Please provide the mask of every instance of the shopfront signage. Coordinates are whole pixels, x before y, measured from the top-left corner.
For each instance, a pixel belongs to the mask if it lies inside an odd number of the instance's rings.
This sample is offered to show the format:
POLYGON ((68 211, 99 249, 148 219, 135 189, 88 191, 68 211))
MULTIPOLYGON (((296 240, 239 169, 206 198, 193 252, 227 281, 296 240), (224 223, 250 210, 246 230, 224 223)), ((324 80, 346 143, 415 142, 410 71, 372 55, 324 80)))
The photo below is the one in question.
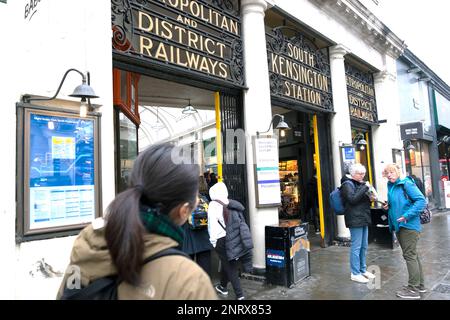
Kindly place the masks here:
POLYGON ((332 111, 332 97, 330 71, 328 60, 323 51, 319 49, 309 40, 295 30, 295 36, 289 37, 283 33, 287 30, 292 33, 294 29, 287 27, 279 27, 266 34, 267 44, 271 94, 272 96, 288 103, 300 104, 317 109, 317 108, 332 111))
POLYGON ((186 72, 225 81, 242 87, 244 83, 242 56, 241 27, 237 0, 220 1, 202 0, 112 0, 113 52, 122 56, 126 56, 132 61, 139 64, 147 64, 173 70, 175 72, 186 72))
POLYGON ((375 97, 374 82, 372 74, 361 70, 347 63, 345 65, 347 89, 348 94, 349 110, 351 118, 358 120, 362 120, 366 122, 374 123, 378 122, 375 97))
POLYGON ((262 138, 258 137, 254 139, 255 176, 256 196, 256 207, 271 207, 281 205, 281 194, 279 172, 279 167, 278 144, 276 138, 262 138))
POLYGON ((424 133, 423 126, 422 122, 412 122, 414 123, 409 123, 400 125, 401 139, 404 140, 411 140, 424 139, 424 133))

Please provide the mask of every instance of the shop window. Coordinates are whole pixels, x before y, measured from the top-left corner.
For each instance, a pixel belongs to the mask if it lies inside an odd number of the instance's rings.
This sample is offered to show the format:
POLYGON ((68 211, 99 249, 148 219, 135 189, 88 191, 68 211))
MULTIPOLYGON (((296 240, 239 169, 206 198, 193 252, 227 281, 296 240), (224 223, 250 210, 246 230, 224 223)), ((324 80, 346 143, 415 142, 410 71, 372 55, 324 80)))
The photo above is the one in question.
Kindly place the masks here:
POLYGON ((407 143, 409 146, 409 141, 405 143, 405 158, 406 170, 407 174, 413 178, 418 186, 430 202, 432 200, 433 194, 431 173, 431 169, 429 153, 429 145, 421 141, 411 141, 412 146, 416 149, 407 148, 407 143))
POLYGON ((300 200, 299 193, 299 189, 298 160, 289 160, 285 161, 279 161, 279 173, 281 192, 281 205, 279 209, 279 214, 280 218, 299 218, 299 212, 300 214, 299 205, 300 200))
POLYGON ((113 76, 114 92, 113 96, 114 102, 114 106, 118 107, 124 115, 125 114, 134 124, 138 125, 140 124, 140 120, 138 104, 139 103, 138 94, 138 86, 140 75, 122 70, 118 69, 113 69, 113 76))
POLYGON ((117 193, 124 191, 129 186, 129 178, 134 161, 138 154, 137 131, 137 127, 120 109, 116 107, 115 112, 115 116, 116 148, 116 175, 117 179, 116 188, 117 193))

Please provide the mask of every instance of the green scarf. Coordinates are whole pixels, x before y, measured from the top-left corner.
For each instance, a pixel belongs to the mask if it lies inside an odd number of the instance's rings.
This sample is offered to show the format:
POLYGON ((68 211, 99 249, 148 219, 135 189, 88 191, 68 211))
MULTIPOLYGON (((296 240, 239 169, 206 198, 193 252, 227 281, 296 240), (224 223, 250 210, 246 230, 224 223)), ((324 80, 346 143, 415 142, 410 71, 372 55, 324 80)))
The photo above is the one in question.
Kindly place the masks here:
POLYGON ((160 213, 159 209, 151 207, 143 208, 140 213, 141 219, 146 229, 150 233, 154 233, 165 236, 169 237, 179 243, 179 245, 182 245, 184 237, 184 232, 181 227, 174 224, 167 215, 160 213))

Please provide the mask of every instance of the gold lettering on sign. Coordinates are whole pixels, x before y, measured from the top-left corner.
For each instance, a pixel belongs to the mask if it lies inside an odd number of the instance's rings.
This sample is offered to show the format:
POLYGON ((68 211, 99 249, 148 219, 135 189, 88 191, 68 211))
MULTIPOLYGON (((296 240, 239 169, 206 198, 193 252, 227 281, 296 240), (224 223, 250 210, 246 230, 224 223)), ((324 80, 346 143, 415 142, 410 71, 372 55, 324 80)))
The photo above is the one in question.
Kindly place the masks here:
POLYGON ((159 2, 166 4, 181 11, 222 29, 239 36, 238 22, 212 9, 207 7, 200 3, 196 1, 186 0, 159 0, 159 2))
POLYGON ((140 54, 158 60, 165 62, 170 62, 175 64, 181 66, 227 79, 229 75, 229 68, 227 64, 223 62, 215 60, 212 58, 203 56, 199 54, 191 52, 175 46, 161 42, 155 39, 151 39, 144 36, 139 37, 140 54))
MULTIPOLYGON (((316 71, 305 66, 301 65, 296 62, 282 56, 277 55, 274 53, 270 53, 271 61, 270 66, 273 73, 279 74, 292 80, 309 86, 321 91, 329 91, 328 81, 328 77, 316 71)), ((309 61, 313 61, 313 57, 308 57, 309 61)))
POLYGON ((320 106, 322 105, 321 94, 318 92, 308 88, 300 86, 300 85, 293 83, 289 81, 285 81, 284 84, 284 95, 301 101, 320 106))
POLYGON ((371 102, 365 99, 361 98, 360 98, 349 93, 348 95, 349 103, 354 106, 365 109, 369 111, 371 111, 373 110, 371 102))
POLYGON ((366 120, 372 122, 374 122, 374 116, 372 112, 354 107, 355 106, 350 106, 350 112, 351 116, 355 117, 359 119, 366 120))
POLYGON ((351 87, 368 95, 372 97, 376 96, 375 95, 374 89, 370 86, 352 78, 353 77, 347 76, 346 75, 346 80, 347 86, 351 87))

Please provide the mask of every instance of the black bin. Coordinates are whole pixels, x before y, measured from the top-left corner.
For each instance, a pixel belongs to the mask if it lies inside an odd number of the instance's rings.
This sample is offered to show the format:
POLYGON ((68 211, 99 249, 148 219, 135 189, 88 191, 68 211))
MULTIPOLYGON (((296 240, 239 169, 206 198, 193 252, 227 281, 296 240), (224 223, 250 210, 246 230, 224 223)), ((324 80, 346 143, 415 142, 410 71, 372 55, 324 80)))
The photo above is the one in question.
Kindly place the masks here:
POLYGON ((308 223, 300 223, 300 220, 280 220, 279 225, 267 226, 265 228, 266 264, 266 279, 267 283, 289 287, 297 283, 310 275, 309 248, 309 242, 307 238, 308 232, 308 223))

